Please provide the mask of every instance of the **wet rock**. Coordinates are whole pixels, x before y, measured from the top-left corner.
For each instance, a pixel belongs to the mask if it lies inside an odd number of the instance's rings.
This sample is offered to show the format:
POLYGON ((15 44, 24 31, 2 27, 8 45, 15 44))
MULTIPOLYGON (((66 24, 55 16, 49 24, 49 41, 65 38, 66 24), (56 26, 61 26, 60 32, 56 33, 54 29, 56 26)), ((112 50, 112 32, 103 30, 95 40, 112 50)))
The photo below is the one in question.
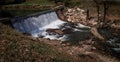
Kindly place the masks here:
POLYGON ((45 36, 39 35, 38 36, 39 38, 43 38, 45 36))
POLYGON ((69 26, 62 26, 62 28, 60 29, 47 29, 46 31, 49 35, 52 34, 50 35, 55 34, 64 35, 65 34, 69 34, 73 32, 73 29, 69 26), (64 27, 64 28, 63 29, 63 27, 64 27))
POLYGON ((23 33, 24 35, 31 36, 31 34, 29 33, 23 33))
POLYGON ((120 48, 112 48, 113 51, 120 54, 120 48))
POLYGON ((93 50, 96 50, 96 47, 92 47, 93 50))
POLYGON ((48 29, 45 31, 49 33, 49 34, 54 32, 55 33, 62 35, 65 33, 61 30, 59 29, 48 29))
POLYGON ((73 32, 72 28, 67 28, 63 30, 64 35, 65 34, 69 34, 73 32))

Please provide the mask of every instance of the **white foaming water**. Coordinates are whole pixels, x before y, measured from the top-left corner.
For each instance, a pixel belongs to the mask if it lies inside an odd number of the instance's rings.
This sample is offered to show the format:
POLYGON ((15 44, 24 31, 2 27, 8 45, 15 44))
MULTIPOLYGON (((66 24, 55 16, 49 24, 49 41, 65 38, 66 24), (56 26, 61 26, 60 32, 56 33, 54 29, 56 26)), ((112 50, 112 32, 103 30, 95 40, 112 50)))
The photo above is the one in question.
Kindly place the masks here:
POLYGON ((60 25, 64 24, 65 23, 67 22, 62 21, 59 19, 58 18, 56 13, 54 12, 50 12, 45 14, 40 15, 37 17, 30 17, 26 19, 24 19, 18 18, 20 19, 16 22, 12 21, 13 23, 14 28, 18 30, 19 31, 23 32, 24 33, 28 33, 35 37, 38 37, 39 35, 46 36, 45 38, 49 38, 54 39, 52 38, 56 39, 55 36, 50 36, 46 34, 48 33, 44 32, 48 29, 59 29, 60 25))

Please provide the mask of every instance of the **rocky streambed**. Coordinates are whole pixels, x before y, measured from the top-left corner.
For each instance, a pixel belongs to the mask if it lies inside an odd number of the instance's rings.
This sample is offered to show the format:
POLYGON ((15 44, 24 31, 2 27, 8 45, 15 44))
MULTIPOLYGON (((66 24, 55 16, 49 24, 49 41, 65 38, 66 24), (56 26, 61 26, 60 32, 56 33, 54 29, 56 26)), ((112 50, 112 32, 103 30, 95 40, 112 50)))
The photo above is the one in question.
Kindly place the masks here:
MULTIPOLYGON (((119 30, 120 32, 119 27, 119 20, 117 24, 116 22, 112 20, 111 22, 111 20, 107 20, 104 22, 102 22, 98 21, 96 17, 90 17, 88 21, 87 17, 88 19, 87 15, 87 11, 84 10, 78 7, 73 7, 75 8, 68 8, 63 12, 63 16, 65 16, 64 18, 69 22, 77 24, 78 23, 80 23, 84 25, 90 26, 91 27, 90 31, 91 29, 91 33, 94 35, 91 35, 92 40, 94 40, 96 45, 101 47, 99 48, 102 49, 105 51, 110 52, 110 54, 114 55, 118 57, 119 57, 120 51, 120 41, 119 30)), ((85 39, 84 35, 87 36, 84 34, 78 34, 84 37, 85 39)), ((79 40, 81 37, 79 37, 77 34, 76 39, 77 37, 78 36, 79 40)), ((74 35, 73 38, 75 37, 74 35)))

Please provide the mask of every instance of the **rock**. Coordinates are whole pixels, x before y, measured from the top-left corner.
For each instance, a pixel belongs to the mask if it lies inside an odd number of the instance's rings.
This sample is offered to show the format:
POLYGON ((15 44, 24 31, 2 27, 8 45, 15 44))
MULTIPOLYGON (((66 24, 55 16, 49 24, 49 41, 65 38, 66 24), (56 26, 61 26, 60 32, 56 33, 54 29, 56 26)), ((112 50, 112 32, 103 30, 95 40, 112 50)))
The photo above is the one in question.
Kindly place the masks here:
POLYGON ((36 41, 38 39, 36 37, 32 37, 31 40, 36 41))
POLYGON ((85 52, 85 55, 89 55, 93 53, 91 52, 85 52))
POLYGON ((70 43, 66 43, 66 46, 70 46, 71 44, 70 43))
POLYGON ((67 45, 63 43, 64 44, 60 44, 64 47, 67 45))
POLYGON ((111 25, 112 28, 120 29, 120 25, 112 24, 111 25))
POLYGON ((68 9, 68 12, 71 12, 72 10, 73 9, 68 9))
POLYGON ((92 47, 93 50, 96 50, 96 47, 92 47))
POLYGON ((69 34, 72 33, 73 29, 72 31, 72 28, 67 28, 63 30, 64 35, 65 34, 69 34))
POLYGON ((31 34, 29 33, 23 33, 24 35, 31 36, 31 34))
POLYGON ((83 45, 83 50, 87 51, 91 51, 92 49, 91 45, 83 45))
POLYGON ((39 35, 38 36, 39 38, 43 38, 45 36, 39 35))
POLYGON ((54 32, 55 33, 62 35, 65 33, 61 30, 59 29, 48 29, 45 31, 49 33, 49 34, 54 32))
POLYGON ((83 43, 89 45, 93 44, 93 41, 92 40, 88 40, 83 43))
POLYGON ((81 11, 81 9, 79 8, 76 9, 79 11, 81 11))
POLYGON ((79 23, 78 22, 82 23, 82 21, 86 21, 86 15, 84 14, 85 10, 78 8, 71 8, 66 11, 68 12, 65 12, 65 16, 66 16, 68 21, 71 22, 75 23, 75 22, 79 23))
POLYGON ((98 22, 91 20, 93 21, 90 21, 87 23, 91 26, 97 26, 98 24, 98 22))
POLYGON ((63 35, 65 33, 61 30, 55 30, 55 33, 57 33, 61 35, 63 35))

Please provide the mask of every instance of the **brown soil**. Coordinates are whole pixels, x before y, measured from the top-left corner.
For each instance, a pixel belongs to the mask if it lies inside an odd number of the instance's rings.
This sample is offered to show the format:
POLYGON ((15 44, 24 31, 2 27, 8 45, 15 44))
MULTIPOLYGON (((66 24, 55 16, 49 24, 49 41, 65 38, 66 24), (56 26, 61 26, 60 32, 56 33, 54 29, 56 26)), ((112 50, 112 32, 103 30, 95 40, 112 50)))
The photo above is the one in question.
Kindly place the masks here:
MULTIPOLYGON (((84 58, 83 62, 120 62, 120 61, 116 59, 116 58, 112 56, 108 53, 109 54, 105 54, 107 53, 101 50, 98 49, 100 48, 96 48, 100 46, 96 46, 94 47, 93 45, 94 41, 88 40, 85 41, 80 41, 80 43, 76 45, 71 44, 66 42, 64 43, 59 43, 55 44, 56 47, 61 50, 66 52, 75 57, 79 60, 80 58, 80 60, 84 58)), ((119 14, 114 15, 116 16, 111 15, 107 16, 107 20, 109 20, 107 22, 105 21, 102 22, 104 23, 102 27, 106 26, 108 24, 107 28, 111 28, 109 30, 113 33, 115 33, 117 37, 118 35, 119 37, 120 30, 118 29, 120 29, 118 25, 120 24, 119 21, 120 21, 119 14), (110 26, 113 24, 116 26, 117 25, 117 29, 113 27, 110 26), (116 20, 117 24, 115 23, 116 20)), ((91 20, 90 20, 87 22, 85 21, 86 24, 90 26, 96 26, 98 29, 98 27, 102 28, 100 27, 102 26, 97 26, 99 24, 95 24, 95 25, 93 24, 97 22, 97 23, 100 21, 97 21, 97 16, 96 18, 97 14, 95 12, 91 12, 91 15, 90 13, 91 20), (93 20, 96 20, 90 23, 87 23, 93 20)), ((64 20, 65 20, 65 17, 62 17, 61 13, 60 15, 61 12, 59 12, 59 16, 61 16, 60 18, 64 20)), ((54 45, 52 44, 57 43, 53 41, 49 44, 54 45)), ((74 17, 74 19, 72 21, 76 19, 74 17)), ((99 37, 101 38, 100 35, 99 37)), ((75 20, 74 22, 76 22, 75 20)), ((101 21, 100 23, 102 23, 101 21)), ((84 24, 83 22, 82 24, 84 24)), ((47 43, 49 43, 48 41, 47 43)))
POLYGON ((79 44, 75 45, 71 43, 67 42, 63 42, 56 40, 51 40, 47 39, 37 38, 37 40, 42 41, 45 43, 49 44, 61 51, 65 52, 66 53, 67 53, 73 57, 77 59, 78 62, 120 62, 120 61, 116 59, 116 58, 109 55, 110 54, 106 55, 108 54, 104 55, 103 52, 105 51, 99 50, 95 47, 93 45, 94 43, 95 42, 90 40, 92 39, 84 41, 80 41, 79 44))

